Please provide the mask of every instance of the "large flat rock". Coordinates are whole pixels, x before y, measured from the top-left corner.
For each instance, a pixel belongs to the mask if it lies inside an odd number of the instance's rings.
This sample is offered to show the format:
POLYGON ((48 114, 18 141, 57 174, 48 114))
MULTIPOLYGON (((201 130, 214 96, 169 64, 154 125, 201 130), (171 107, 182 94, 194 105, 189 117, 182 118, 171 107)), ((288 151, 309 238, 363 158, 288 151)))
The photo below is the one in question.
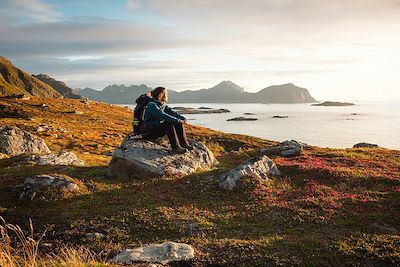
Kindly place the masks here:
POLYGON ((188 175, 198 170, 206 170, 211 168, 218 163, 213 154, 205 145, 198 141, 193 140, 189 140, 189 144, 193 146, 194 149, 183 154, 170 154, 170 146, 166 141, 154 142, 144 140, 139 136, 127 135, 119 148, 114 151, 108 170, 108 176, 113 177, 160 177, 166 175, 179 177, 188 175))
POLYGON ((80 166, 84 166, 85 164, 83 160, 79 159, 75 153, 68 151, 62 151, 58 153, 53 153, 41 155, 34 154, 25 156, 23 159, 25 161, 33 162, 39 165, 65 165, 80 166))
POLYGON ((190 260, 194 258, 194 249, 189 245, 181 243, 169 242, 164 242, 166 243, 152 245, 133 249, 128 249, 115 256, 111 261, 117 263, 128 264, 134 262, 145 262, 166 264, 173 261, 186 261, 190 260))

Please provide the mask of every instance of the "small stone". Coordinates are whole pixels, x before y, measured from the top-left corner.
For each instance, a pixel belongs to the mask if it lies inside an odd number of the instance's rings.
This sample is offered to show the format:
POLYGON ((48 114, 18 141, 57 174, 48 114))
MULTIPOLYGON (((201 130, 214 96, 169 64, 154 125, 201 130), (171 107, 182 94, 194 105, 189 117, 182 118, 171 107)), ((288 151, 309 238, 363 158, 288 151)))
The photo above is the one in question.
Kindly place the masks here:
POLYGON ((36 131, 39 132, 43 132, 47 130, 43 127, 41 126, 39 126, 36 131))
POLYGON ((85 234, 85 237, 88 239, 101 239, 105 238, 105 235, 104 234, 95 232, 96 233, 89 233, 85 234))

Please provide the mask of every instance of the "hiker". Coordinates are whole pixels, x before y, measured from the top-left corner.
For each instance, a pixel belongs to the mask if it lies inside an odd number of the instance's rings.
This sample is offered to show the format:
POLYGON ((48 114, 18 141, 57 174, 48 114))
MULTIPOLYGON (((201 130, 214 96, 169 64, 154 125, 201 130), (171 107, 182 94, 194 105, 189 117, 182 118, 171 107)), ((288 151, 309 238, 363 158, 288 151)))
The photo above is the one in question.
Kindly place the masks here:
POLYGON ((168 98, 168 92, 166 88, 162 87, 158 87, 150 92, 151 97, 144 95, 140 96, 136 102, 141 99, 148 103, 143 109, 142 122, 139 130, 142 134, 143 139, 153 141, 163 136, 167 135, 171 146, 171 152, 174 154, 182 154, 194 148, 188 144, 185 132, 184 125, 187 124, 187 120, 181 115, 176 112, 166 105, 168 98))

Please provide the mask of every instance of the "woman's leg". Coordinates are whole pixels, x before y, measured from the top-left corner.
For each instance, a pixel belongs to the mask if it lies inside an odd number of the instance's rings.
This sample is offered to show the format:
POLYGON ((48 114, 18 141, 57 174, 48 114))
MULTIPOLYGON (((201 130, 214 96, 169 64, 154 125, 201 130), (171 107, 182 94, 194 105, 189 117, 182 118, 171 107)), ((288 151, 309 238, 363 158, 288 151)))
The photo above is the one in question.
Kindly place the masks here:
POLYGON ((175 131, 179 140, 179 142, 182 147, 186 147, 189 146, 188 143, 185 131, 183 124, 174 124, 175 131))
POLYGON ((166 133, 170 143, 172 149, 174 149, 180 147, 179 139, 175 130, 174 124, 168 123, 169 122, 164 122, 161 124, 164 132, 166 133))

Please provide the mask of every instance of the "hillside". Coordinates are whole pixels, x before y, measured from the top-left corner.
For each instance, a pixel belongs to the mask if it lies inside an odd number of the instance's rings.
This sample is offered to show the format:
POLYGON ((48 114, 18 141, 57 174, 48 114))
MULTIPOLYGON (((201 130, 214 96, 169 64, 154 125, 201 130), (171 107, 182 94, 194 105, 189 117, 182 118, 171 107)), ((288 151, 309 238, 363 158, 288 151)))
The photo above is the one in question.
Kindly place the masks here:
POLYGON ((30 96, 58 98, 63 96, 50 86, 37 79, 29 74, 14 66, 11 61, 4 57, 0 56, 0 97, 18 95, 25 95, 30 96))
MULTIPOLYGON (((316 101, 305 88, 298 87, 292 84, 286 84, 267 87, 256 93, 245 92, 243 88, 230 81, 224 81, 208 89, 194 90, 187 90, 180 92, 169 90, 169 102, 174 103, 312 103, 316 101)), ((141 94, 147 92, 151 89, 145 85, 137 86, 112 85, 107 87, 101 91, 99 91, 88 88, 79 91, 80 94, 91 99, 117 104, 131 104, 141 94)))
MULTIPOLYGON (((124 108, 96 102, 87 103, 71 99, 33 99, 25 101, 14 99, 0 99, 0 105, 6 107, 0 115, 0 125, 15 125, 45 139, 52 151, 68 150, 73 151, 88 164, 84 167, 64 166, 41 166, 20 162, 18 157, 0 159, 0 214, 7 222, 20 225, 28 231, 30 217, 34 225, 37 239, 46 231, 39 245, 40 255, 59 253, 65 246, 77 249, 86 247, 98 262, 112 257, 122 249, 167 241, 183 242, 194 246, 196 253, 195 260, 181 264, 173 264, 169 266, 399 266, 400 260, 400 151, 379 148, 333 149, 314 147, 307 148, 303 155, 290 158, 277 156, 271 157, 284 175, 262 182, 246 179, 237 190, 229 192, 220 189, 215 177, 250 157, 259 154, 259 148, 268 146, 276 142, 243 135, 235 135, 189 125, 187 129, 190 137, 203 141, 215 154, 220 162, 217 169, 180 178, 165 177, 158 179, 109 179, 105 174, 111 157, 106 155, 117 147, 131 128, 132 112, 124 108), (77 195, 60 195, 23 201, 16 198, 13 191, 15 186, 33 174, 63 174, 78 182, 84 189, 77 195), (106 238, 93 240, 84 237, 89 232, 101 232, 106 238), (36 131, 40 125, 47 125, 50 131, 36 131)), ((116 266, 109 264, 97 265, 91 263, 71 266, 116 266)))
POLYGON ((64 82, 56 80, 48 75, 44 74, 39 74, 37 75, 31 75, 34 77, 45 83, 53 88, 59 93, 65 97, 63 98, 79 99, 83 98, 81 96, 77 94, 76 90, 73 89, 67 86, 64 82))

